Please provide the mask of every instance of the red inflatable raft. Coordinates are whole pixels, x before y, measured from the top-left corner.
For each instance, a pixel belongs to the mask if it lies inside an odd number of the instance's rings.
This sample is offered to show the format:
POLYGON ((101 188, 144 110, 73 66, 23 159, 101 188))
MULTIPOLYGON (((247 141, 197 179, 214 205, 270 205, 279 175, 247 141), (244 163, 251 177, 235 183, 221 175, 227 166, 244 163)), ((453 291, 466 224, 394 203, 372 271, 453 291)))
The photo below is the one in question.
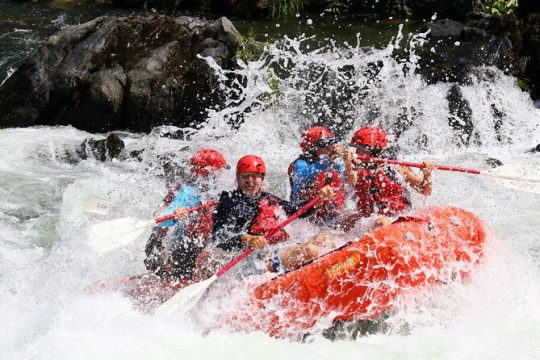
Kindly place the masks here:
POLYGON ((452 207, 438 207, 419 212, 413 217, 403 217, 390 225, 379 229, 320 258, 294 271, 279 276, 255 289, 253 294, 254 300, 261 312, 253 318, 253 312, 249 318, 237 317, 245 326, 266 332, 273 336, 290 336, 305 333, 321 319, 326 319, 331 321, 357 319, 372 320, 392 309, 400 297, 425 287, 465 278, 481 258, 485 235, 482 221, 470 212, 452 207))
MULTIPOLYGON (((452 207, 436 207, 419 212, 413 217, 403 217, 390 225, 376 230, 353 242, 347 244, 293 271, 278 276, 254 289, 250 301, 236 308, 235 314, 229 314, 227 323, 234 329, 245 331, 259 330, 278 337, 294 337, 310 331, 321 319, 328 324, 338 320, 374 320, 392 309, 403 296, 431 286, 464 279, 481 259, 485 237, 483 222, 471 212, 452 207)), ((122 290, 126 295, 134 298, 142 309, 159 305, 188 283, 169 284, 151 275, 142 275, 96 283, 86 290, 92 292, 108 289, 122 290)))

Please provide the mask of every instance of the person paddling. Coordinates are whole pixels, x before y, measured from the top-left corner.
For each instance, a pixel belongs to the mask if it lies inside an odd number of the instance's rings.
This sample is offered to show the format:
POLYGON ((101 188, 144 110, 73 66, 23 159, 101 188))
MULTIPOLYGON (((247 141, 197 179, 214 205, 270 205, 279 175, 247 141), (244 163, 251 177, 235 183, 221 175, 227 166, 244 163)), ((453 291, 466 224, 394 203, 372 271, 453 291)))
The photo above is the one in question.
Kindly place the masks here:
MULTIPOLYGON (((434 163, 425 160, 421 178, 408 167, 383 164, 367 161, 358 161, 355 176, 355 187, 358 217, 369 217, 375 214, 384 215, 376 221, 376 225, 383 226, 390 223, 389 217, 397 215, 405 211, 411 207, 411 200, 407 185, 419 193, 425 196, 431 195, 432 189, 431 173, 434 168, 434 163)), ((384 150, 388 147, 387 133, 379 126, 371 127, 367 126, 356 131, 353 136, 350 145, 355 148, 357 154, 372 157, 387 157, 384 150)))
POLYGON ((298 204, 314 197, 319 189, 330 184, 336 193, 333 199, 324 203, 315 213, 313 219, 317 223, 335 227, 339 225, 339 220, 346 200, 344 183, 354 186, 354 175, 352 166, 353 154, 336 143, 336 139, 333 133, 325 127, 319 126, 308 129, 302 136, 301 146, 302 154, 290 164, 288 172, 291 189, 290 201, 294 204, 298 204))
MULTIPOLYGON (((307 203, 294 204, 262 190, 266 173, 266 166, 262 158, 255 155, 248 155, 243 157, 238 161, 236 169, 237 189, 233 191, 223 192, 215 209, 212 241, 217 247, 212 251, 203 252, 197 261, 202 268, 213 267, 212 259, 221 256, 226 257, 247 248, 262 249, 288 240, 288 235, 283 229, 270 237, 266 236, 285 219, 307 203)), ((294 267, 317 256, 318 248, 315 240, 309 243, 292 245, 274 252, 266 253, 259 257, 264 258, 265 270, 277 271, 294 267)), ((315 204, 316 208, 333 197, 333 190, 329 185, 320 189, 318 195, 322 198, 315 204)), ((309 211, 301 217, 309 216, 309 211)))
POLYGON ((213 149, 201 149, 190 159, 190 171, 191 177, 185 182, 177 185, 175 190, 168 193, 160 210, 161 215, 167 215, 175 213, 177 220, 169 220, 159 224, 154 228, 153 232, 146 245, 145 252, 147 257, 144 262, 148 270, 153 272, 159 276, 173 280, 187 279, 191 278, 195 264, 195 259, 210 238, 212 226, 212 214, 213 208, 209 207, 196 213, 189 215, 188 209, 201 205, 203 200, 208 201, 204 195, 209 193, 215 185, 215 181, 219 172, 228 166, 223 154, 213 149), (185 221, 189 217, 189 221, 185 221))

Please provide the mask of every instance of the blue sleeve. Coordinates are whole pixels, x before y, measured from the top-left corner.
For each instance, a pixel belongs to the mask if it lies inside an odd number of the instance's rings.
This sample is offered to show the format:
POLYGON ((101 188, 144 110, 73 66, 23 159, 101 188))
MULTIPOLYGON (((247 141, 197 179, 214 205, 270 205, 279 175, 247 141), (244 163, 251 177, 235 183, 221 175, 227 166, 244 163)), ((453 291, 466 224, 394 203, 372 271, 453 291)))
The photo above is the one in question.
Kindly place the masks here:
MULTIPOLYGON (((193 187, 187 186, 183 186, 178 192, 175 196, 171 203, 167 208, 160 216, 164 216, 172 214, 177 208, 181 207, 190 208, 198 206, 202 204, 196 191, 193 187)), ((168 220, 157 225, 163 227, 170 227, 176 224, 176 220, 168 220)))
POLYGON ((341 159, 340 161, 336 161, 334 162, 334 166, 335 170, 339 173, 340 179, 343 184, 345 184, 345 165, 343 161, 341 159))
POLYGON ((292 172, 292 183, 291 202, 296 203, 299 201, 298 196, 301 190, 309 184, 313 182, 316 176, 322 172, 328 169, 331 164, 329 158, 325 157, 319 161, 310 164, 304 160, 300 160, 296 161, 293 167, 292 172))

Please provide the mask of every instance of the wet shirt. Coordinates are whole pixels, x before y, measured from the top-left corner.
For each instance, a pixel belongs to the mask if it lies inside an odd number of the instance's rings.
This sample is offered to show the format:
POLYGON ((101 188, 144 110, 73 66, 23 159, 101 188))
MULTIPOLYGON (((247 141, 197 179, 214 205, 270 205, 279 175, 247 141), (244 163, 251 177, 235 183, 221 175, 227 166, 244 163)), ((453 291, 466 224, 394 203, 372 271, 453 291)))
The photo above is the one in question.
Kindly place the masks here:
MULTIPOLYGON (((234 251, 242 249, 241 235, 247 233, 254 219, 258 213, 260 202, 265 198, 275 198, 288 217, 305 205, 305 202, 296 206, 289 202, 266 192, 261 192, 257 195, 253 196, 246 195, 237 189, 231 192, 223 192, 220 197, 219 202, 215 209, 212 241, 220 248, 227 251, 234 251)), ((308 216, 312 213, 308 211, 302 217, 308 216)))
MULTIPOLYGON (((177 192, 171 202, 165 210, 158 216, 164 216, 168 215, 173 214, 176 209, 182 207, 186 208, 190 208, 198 206, 202 204, 198 192, 195 187, 188 185, 183 185, 177 192)), ((166 228, 171 227, 178 223, 174 220, 167 220, 167 221, 157 224, 158 226, 166 228)))

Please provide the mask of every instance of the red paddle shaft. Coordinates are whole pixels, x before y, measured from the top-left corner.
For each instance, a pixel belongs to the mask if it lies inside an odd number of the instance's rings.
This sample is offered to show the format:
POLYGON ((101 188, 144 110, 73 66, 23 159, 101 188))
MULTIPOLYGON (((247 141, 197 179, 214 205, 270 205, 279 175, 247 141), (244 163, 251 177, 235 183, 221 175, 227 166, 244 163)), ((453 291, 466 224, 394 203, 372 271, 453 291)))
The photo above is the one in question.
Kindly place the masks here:
MULTIPOLYGON (((270 237, 275 234, 307 211, 319 201, 320 197, 316 196, 315 198, 301 208, 271 231, 265 236, 270 237)), ((253 252, 253 248, 249 248, 245 250, 238 256, 226 265, 220 270, 216 274, 217 278, 221 276, 235 265, 253 252)))
MULTIPOLYGON (((363 155, 356 155, 359 160, 368 162, 370 161, 378 163, 385 163, 401 165, 409 167, 424 168, 424 164, 422 163, 407 162, 405 161, 387 159, 377 158, 372 157, 363 155)), ((448 166, 440 165, 435 165, 435 169, 446 171, 450 171, 467 173, 480 175, 478 174, 482 173, 478 170, 466 168, 448 166)))
MULTIPOLYGON (((196 207, 191 208, 187 210, 189 214, 190 213, 195 212, 206 208, 214 206, 219 202, 216 201, 212 201, 214 202, 209 202, 196 207)), ((154 222, 157 223, 163 222, 169 220, 175 219, 176 215, 174 213, 172 214, 154 219, 154 222)))

